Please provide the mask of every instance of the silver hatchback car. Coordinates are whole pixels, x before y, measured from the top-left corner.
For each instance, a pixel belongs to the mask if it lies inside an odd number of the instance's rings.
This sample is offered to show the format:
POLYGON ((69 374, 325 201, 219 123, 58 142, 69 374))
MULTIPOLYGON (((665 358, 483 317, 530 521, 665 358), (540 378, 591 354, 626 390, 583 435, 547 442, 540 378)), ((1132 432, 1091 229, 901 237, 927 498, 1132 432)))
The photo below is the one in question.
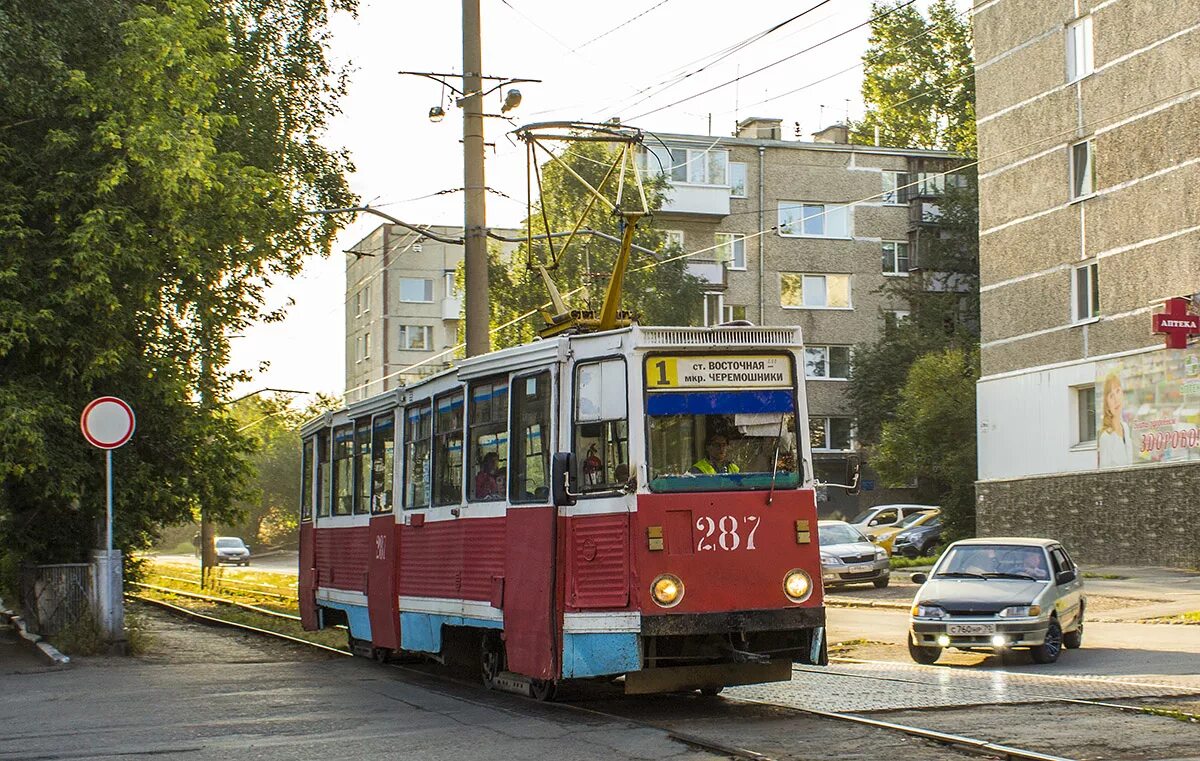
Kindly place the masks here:
POLYGON ((1079 571, 1061 544, 1054 540, 1033 538, 979 538, 960 541, 950 545, 929 574, 914 573, 911 580, 922 585, 914 599, 910 622, 909 653, 917 663, 935 663, 944 648, 1002 650, 1015 648, 1028 649, 1036 663, 1051 663, 1057 660, 1063 647, 1078 648, 1082 643, 1086 602, 1079 571))

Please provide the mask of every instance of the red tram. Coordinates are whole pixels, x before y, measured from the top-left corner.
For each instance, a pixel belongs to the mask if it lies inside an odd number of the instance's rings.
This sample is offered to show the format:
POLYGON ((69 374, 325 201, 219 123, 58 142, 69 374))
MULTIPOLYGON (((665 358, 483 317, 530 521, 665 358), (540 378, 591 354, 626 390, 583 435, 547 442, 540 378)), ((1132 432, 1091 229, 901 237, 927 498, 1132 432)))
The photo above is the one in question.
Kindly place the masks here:
POLYGON ((356 653, 380 656, 403 652, 445 657, 452 642, 475 645, 485 683, 546 698, 561 679, 622 677, 628 694, 694 689, 713 693, 728 685, 788 680, 793 662, 826 663, 821 575, 799 328, 754 327, 656 328, 634 326, 606 332, 556 337, 464 360, 456 368, 325 415, 304 425, 299 593, 303 624, 309 630, 345 623, 356 653))

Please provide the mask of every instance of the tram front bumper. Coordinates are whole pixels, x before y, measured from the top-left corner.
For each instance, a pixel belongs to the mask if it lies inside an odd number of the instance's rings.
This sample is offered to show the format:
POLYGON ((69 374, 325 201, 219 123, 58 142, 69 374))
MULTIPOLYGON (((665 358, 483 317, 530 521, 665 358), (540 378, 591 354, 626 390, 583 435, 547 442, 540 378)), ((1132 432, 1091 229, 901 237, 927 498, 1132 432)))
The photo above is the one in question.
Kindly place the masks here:
POLYGON ((642 636, 664 636, 779 631, 816 628, 825 626, 825 612, 823 607, 798 607, 785 609, 716 612, 710 613, 682 613, 642 614, 642 636))

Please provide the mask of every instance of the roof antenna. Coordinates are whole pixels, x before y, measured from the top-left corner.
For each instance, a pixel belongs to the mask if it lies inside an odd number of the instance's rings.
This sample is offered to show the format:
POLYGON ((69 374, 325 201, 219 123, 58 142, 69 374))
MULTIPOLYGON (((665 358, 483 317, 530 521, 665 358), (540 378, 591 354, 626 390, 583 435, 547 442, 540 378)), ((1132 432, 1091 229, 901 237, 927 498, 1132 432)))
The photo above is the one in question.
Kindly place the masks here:
POLYGON ((819 107, 819 111, 818 130, 822 129, 822 125, 824 124, 823 117, 823 112, 825 107, 822 103, 819 107))
POLYGON ((845 115, 844 124, 849 125, 850 121, 849 117, 850 103, 850 99, 848 98, 844 100, 846 105, 845 110, 845 115))

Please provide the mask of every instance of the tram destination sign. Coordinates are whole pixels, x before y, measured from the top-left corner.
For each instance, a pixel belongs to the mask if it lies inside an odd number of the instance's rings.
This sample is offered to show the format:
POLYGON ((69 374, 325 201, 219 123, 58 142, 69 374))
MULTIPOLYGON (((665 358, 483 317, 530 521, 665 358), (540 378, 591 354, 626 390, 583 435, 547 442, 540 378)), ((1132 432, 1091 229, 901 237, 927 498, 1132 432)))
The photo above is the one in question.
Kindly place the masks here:
POLYGON ((646 385, 648 389, 741 389, 790 388, 792 384, 792 370, 789 357, 781 355, 701 355, 663 356, 649 356, 646 361, 646 385))

